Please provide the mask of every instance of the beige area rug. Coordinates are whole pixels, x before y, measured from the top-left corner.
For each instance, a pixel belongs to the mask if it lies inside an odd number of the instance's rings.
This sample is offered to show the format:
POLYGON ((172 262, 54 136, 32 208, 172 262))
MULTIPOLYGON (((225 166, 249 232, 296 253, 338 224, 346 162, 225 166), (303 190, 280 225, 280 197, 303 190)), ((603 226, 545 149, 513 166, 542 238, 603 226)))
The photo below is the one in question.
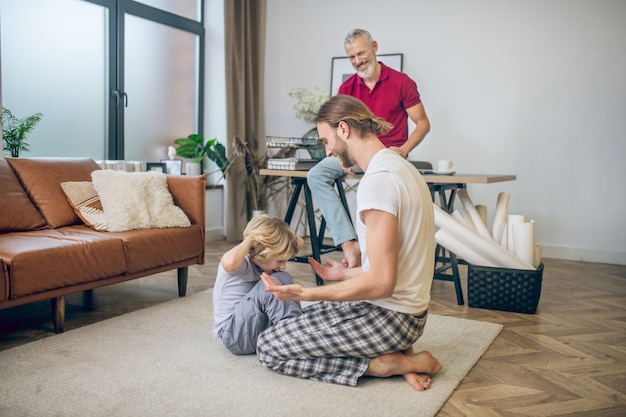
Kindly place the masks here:
POLYGON ((429 349, 443 363, 444 369, 434 378, 431 389, 417 393, 400 377, 381 379, 362 379, 356 388, 299 379, 280 375, 263 367, 254 356, 237 357, 229 353, 211 334, 212 314, 212 294, 209 290, 0 352, 0 416, 236 416, 342 416, 434 416, 457 386, 483 354, 501 330, 501 325, 434 315, 429 316, 425 333, 415 346, 419 350, 429 349))

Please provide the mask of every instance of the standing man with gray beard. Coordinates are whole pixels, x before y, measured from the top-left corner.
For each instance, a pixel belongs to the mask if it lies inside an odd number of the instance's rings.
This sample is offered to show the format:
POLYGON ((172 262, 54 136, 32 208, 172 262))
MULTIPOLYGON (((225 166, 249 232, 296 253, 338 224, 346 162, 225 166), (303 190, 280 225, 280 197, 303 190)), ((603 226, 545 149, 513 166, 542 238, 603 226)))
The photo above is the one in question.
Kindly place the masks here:
MULTIPOLYGON (((380 134, 379 138, 384 146, 405 158, 424 138, 430 129, 430 123, 426 113, 415 82, 405 74, 388 67, 382 62, 377 60, 378 45, 369 32, 362 29, 354 29, 346 36, 344 44, 346 53, 356 73, 339 86, 338 94, 350 95, 359 99, 377 116, 392 124, 391 130, 385 134, 380 134), (409 136, 408 121, 409 117, 416 126, 409 136)), ((354 228, 334 188, 335 180, 351 172, 350 167, 343 167, 335 157, 324 158, 307 173, 307 182, 312 194, 323 214, 336 246, 341 246, 344 254, 343 263, 349 267, 359 266, 361 262, 361 255, 354 228)))

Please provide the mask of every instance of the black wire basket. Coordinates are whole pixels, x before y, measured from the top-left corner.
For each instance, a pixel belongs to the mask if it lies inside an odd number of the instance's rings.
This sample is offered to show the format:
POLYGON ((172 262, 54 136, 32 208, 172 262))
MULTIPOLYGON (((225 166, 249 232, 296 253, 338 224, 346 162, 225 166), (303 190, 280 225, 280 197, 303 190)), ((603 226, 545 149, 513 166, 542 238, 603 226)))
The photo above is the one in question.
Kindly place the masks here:
POLYGON ((478 266, 468 264, 468 303, 469 307, 516 312, 530 314, 535 314, 540 298, 544 265, 540 264, 536 270, 523 270, 478 266))
POLYGON ((267 169, 282 170, 309 170, 319 161, 311 159, 306 159, 286 158, 284 159, 268 159, 267 164, 267 169))
POLYGON ((266 136, 266 146, 269 148, 291 148, 295 149, 300 148, 306 149, 311 148, 316 148, 318 145, 319 139, 315 138, 291 137, 266 136))

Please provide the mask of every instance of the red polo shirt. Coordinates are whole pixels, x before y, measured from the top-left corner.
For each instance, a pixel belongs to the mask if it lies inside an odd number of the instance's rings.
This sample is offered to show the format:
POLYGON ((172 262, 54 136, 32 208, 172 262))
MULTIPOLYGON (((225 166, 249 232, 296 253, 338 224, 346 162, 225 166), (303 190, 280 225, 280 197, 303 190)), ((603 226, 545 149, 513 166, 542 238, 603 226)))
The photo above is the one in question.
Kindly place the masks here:
POLYGON ((393 124, 393 128, 385 135, 378 136, 380 140, 386 147, 395 146, 400 146, 408 140, 408 116, 405 110, 422 102, 416 83, 405 74, 388 67, 379 61, 381 65, 381 74, 372 92, 356 73, 342 83, 338 90, 338 94, 345 94, 353 96, 364 102, 377 117, 381 117, 393 124))

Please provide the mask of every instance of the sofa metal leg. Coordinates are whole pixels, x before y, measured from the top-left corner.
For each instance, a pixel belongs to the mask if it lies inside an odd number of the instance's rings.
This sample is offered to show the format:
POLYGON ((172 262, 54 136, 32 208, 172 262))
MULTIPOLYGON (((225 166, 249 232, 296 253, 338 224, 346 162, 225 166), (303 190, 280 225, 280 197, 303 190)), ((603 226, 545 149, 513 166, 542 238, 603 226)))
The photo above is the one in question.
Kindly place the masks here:
POLYGON ((178 278, 178 288, 179 296, 183 298, 186 294, 187 287, 188 273, 188 267, 177 268, 178 278))
POLYGON ((61 333, 64 331, 65 311, 65 299, 64 295, 59 297, 53 298, 51 300, 51 305, 53 320, 53 324, 55 333, 61 333))

